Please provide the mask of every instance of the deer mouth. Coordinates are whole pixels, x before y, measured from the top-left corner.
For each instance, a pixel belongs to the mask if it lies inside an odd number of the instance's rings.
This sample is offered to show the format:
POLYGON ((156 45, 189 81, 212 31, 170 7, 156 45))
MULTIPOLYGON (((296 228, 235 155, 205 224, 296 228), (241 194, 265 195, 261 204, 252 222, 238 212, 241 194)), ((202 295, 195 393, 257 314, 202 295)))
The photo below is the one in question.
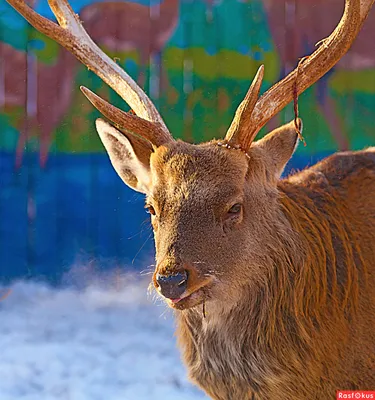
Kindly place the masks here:
POLYGON ((174 299, 167 299, 167 302, 170 307, 177 310, 182 310, 195 307, 201 304, 209 298, 208 289, 209 283, 193 291, 186 291, 181 297, 174 299))

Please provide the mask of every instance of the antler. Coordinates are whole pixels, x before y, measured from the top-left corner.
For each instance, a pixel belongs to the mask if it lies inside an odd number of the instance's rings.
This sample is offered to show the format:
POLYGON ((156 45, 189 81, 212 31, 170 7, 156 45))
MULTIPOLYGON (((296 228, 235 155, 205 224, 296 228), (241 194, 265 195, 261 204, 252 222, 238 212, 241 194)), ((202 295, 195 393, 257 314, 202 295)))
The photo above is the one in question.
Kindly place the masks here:
POLYGON ((252 123, 251 116, 255 106, 258 99, 261 86, 264 74, 264 67, 265 66, 261 65, 258 70, 248 91, 244 99, 236 111, 236 113, 231 125, 226 135, 226 139, 232 144, 240 146, 241 142, 241 138, 246 137, 249 127, 252 123))
MULTIPOLYGON (((140 118, 144 118, 143 125, 148 121, 147 139, 154 144, 160 141, 158 137, 162 132, 163 141, 173 139, 160 115, 151 101, 143 91, 130 76, 102 51, 92 40, 83 27, 78 17, 73 11, 67 0, 48 0, 49 5, 55 16, 59 25, 40 15, 27 5, 24 0, 7 0, 7 2, 19 12, 32 26, 64 47, 73 54, 81 62, 96 74, 123 98, 140 118)), ((123 114, 111 112, 107 107, 108 103, 96 101, 98 108, 105 116, 111 115, 110 119, 122 128, 130 131, 134 130, 134 124, 128 122, 134 122, 132 118, 124 118, 123 114)), ((82 91, 92 100, 91 92, 82 91)), ((142 129, 137 129, 136 134, 142 135, 142 129)))
POLYGON ((259 90, 263 74, 262 66, 259 70, 244 101, 240 105, 231 126, 226 135, 225 139, 230 146, 237 147, 247 151, 260 129, 275 115, 293 100, 293 88, 298 77, 297 88, 297 95, 299 95, 318 80, 336 64, 348 50, 358 34, 375 0, 346 0, 344 14, 336 28, 329 37, 322 41, 320 47, 294 70, 282 80, 273 86, 258 100, 259 90))
POLYGON ((141 136, 149 141, 157 147, 169 141, 171 136, 158 124, 153 123, 139 117, 130 113, 125 112, 107 102, 87 88, 83 86, 79 87, 83 93, 96 108, 101 111, 103 115, 111 121, 115 121, 116 126, 117 125, 122 129, 127 130, 134 134, 141 136))

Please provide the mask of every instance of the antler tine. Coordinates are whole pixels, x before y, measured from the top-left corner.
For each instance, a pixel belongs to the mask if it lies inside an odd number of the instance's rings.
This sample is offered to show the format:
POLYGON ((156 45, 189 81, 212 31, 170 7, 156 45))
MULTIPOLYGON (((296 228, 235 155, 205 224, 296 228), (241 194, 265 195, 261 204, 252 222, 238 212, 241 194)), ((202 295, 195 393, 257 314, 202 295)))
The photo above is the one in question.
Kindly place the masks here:
POLYGON ((350 48, 362 26, 375 0, 346 0, 344 13, 338 25, 329 37, 322 41, 320 47, 302 63, 286 77, 268 90, 259 100, 254 109, 253 118, 253 122, 255 134, 275 115, 289 103, 293 100, 293 88, 298 77, 297 88, 297 95, 299 95, 318 80, 334 66, 350 48))
MULTIPOLYGON (((26 4, 24 0, 6 0, 13 7, 35 28, 42 33, 54 40, 71 52, 80 61, 96 74, 125 100, 138 116, 150 122, 154 123, 156 132, 164 131, 164 136, 169 136, 169 140, 173 140, 165 124, 160 115, 151 101, 143 91, 127 73, 98 47, 92 40, 83 27, 78 17, 74 12, 66 0, 48 0, 50 7, 55 15, 60 26, 37 13, 26 4)), ((111 120, 120 126, 124 119, 117 120, 117 115, 113 114, 111 120)))
POLYGON ((84 86, 79 87, 83 93, 92 104, 96 108, 107 118, 111 121, 115 121, 115 124, 121 129, 128 131, 134 135, 138 135, 149 141, 157 147, 164 144, 170 140, 170 135, 165 132, 160 126, 139 117, 130 113, 128 113, 112 105, 100 97, 84 86))
POLYGON ((262 84, 264 73, 264 65, 261 65, 258 70, 248 91, 245 98, 237 109, 235 116, 227 133, 225 139, 230 146, 239 146, 246 149, 248 148, 253 140, 251 126, 251 116, 257 101, 258 101, 260 89, 262 84))
POLYGON ((238 144, 244 150, 248 150, 252 141, 260 130, 266 123, 289 103, 293 100, 294 91, 292 90, 297 82, 297 93, 300 94, 313 84, 332 68, 348 50, 355 39, 371 8, 375 0, 346 0, 344 13, 338 25, 329 37, 321 42, 321 46, 311 55, 304 58, 300 65, 282 80, 270 88, 257 102, 251 115, 251 121, 246 119, 246 126, 248 130, 238 144))

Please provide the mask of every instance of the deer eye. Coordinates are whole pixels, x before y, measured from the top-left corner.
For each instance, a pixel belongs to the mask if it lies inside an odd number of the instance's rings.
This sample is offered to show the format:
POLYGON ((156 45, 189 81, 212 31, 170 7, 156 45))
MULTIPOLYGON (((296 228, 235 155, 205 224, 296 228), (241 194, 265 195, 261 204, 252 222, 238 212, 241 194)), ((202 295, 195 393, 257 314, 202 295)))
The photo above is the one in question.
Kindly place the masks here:
POLYGON ((239 214, 242 210, 242 205, 241 203, 237 203, 235 204, 228 210, 228 214, 230 215, 234 215, 239 214))
POLYGON ((146 205, 145 208, 147 213, 151 214, 152 215, 156 215, 156 212, 153 206, 151 205, 146 205))

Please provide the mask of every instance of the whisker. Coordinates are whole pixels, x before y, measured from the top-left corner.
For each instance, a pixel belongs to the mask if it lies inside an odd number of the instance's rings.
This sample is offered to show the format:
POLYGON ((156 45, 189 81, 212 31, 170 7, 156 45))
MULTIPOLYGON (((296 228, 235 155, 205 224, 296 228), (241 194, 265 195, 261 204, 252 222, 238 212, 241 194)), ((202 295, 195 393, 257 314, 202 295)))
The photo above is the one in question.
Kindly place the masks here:
POLYGON ((167 313, 171 311, 167 306, 165 309, 159 317, 159 318, 163 318, 163 316, 165 320, 167 318, 165 318, 167 313))
POLYGON ((153 271, 150 271, 144 270, 140 272, 141 277, 142 276, 151 275, 153 274, 153 271))
POLYGON ((136 258, 141 251, 144 247, 148 241, 151 237, 152 235, 152 231, 147 238, 138 251, 134 257, 132 261, 132 265, 133 265, 136 258))

